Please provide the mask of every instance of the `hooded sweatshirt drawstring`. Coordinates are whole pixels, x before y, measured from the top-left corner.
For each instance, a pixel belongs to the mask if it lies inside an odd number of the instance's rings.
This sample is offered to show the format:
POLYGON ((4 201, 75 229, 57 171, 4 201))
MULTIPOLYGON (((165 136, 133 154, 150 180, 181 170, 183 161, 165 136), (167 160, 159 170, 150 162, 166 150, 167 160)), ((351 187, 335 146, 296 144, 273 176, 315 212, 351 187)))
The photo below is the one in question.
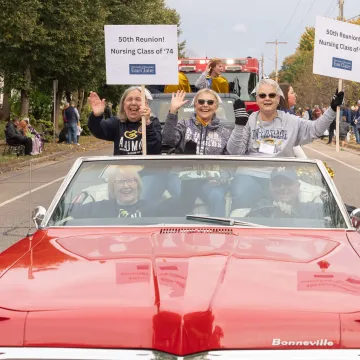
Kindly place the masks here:
POLYGON ((200 123, 201 127, 200 138, 200 143, 199 152, 201 152, 202 138, 203 129, 205 126, 205 132, 204 145, 204 149, 202 154, 205 155, 206 144, 206 140, 208 131, 208 126, 211 122, 212 121, 206 122, 197 115, 196 116, 196 120, 200 123))

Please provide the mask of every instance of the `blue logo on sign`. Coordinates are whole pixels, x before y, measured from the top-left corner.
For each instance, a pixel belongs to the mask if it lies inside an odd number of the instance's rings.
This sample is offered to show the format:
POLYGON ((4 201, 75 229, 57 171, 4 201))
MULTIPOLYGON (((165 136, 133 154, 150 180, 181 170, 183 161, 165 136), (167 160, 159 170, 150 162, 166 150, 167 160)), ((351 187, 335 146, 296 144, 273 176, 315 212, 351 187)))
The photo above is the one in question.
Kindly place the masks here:
POLYGON ((129 67, 129 73, 132 75, 155 75, 156 73, 156 65, 154 64, 130 64, 129 67))
POLYGON ((352 61, 338 58, 333 57, 332 60, 332 67, 341 69, 345 70, 352 71, 352 61))

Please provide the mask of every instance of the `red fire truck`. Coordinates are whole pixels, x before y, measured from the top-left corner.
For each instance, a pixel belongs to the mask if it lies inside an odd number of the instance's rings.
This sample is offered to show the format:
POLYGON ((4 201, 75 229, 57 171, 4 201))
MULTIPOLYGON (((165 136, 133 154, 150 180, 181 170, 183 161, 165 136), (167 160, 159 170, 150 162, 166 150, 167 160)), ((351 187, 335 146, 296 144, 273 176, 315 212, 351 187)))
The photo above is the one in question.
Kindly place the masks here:
MULTIPOLYGON (((221 75, 226 78, 230 85, 230 91, 238 95, 244 102, 245 100, 247 110, 252 110, 257 111, 258 107, 255 100, 255 96, 251 93, 259 80, 259 63, 257 59, 249 57, 245 58, 221 59, 225 65, 225 72, 221 75)), ((179 67, 179 71, 184 73, 188 78, 193 92, 197 91, 194 84, 202 72, 204 72, 210 59, 204 58, 185 58, 178 61, 179 67)))

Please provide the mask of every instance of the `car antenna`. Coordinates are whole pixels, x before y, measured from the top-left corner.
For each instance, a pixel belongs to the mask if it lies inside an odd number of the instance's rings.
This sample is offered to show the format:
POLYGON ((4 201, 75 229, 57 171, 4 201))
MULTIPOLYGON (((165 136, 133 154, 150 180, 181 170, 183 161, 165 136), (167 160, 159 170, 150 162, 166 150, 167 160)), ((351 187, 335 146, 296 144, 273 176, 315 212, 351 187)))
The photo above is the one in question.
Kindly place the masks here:
MULTIPOLYGON (((32 203, 32 161, 30 158, 29 165, 29 228, 26 237, 30 237, 32 235, 31 231, 32 227, 32 207, 31 209, 32 203)), ((30 239, 31 241, 31 238, 30 239)))

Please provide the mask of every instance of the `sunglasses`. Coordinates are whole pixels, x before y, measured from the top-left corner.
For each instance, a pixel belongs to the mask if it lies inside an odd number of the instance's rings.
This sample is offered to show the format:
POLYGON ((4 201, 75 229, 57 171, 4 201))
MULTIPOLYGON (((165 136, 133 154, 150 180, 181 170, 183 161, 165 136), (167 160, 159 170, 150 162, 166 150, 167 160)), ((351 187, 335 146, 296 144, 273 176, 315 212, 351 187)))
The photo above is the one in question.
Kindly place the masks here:
POLYGON ((262 99, 265 99, 267 96, 272 99, 276 97, 277 95, 276 93, 264 94, 266 93, 262 93, 258 94, 258 97, 262 99))
POLYGON ((197 101, 199 105, 204 105, 206 103, 211 106, 212 105, 216 102, 213 100, 198 99, 197 101))

